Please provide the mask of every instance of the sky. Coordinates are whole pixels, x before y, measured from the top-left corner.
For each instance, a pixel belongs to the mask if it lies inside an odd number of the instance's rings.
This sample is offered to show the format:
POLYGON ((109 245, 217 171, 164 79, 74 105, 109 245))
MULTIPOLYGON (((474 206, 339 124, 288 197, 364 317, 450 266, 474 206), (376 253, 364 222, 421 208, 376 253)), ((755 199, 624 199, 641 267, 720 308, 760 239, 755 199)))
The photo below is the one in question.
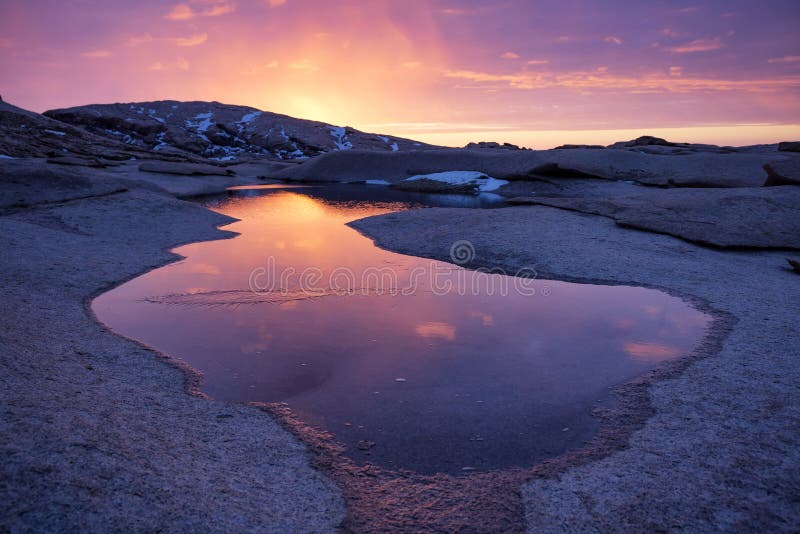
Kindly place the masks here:
POLYGON ((477 140, 509 142, 541 149, 564 143, 607 143, 647 133, 682 141, 740 145, 800 138, 800 1, 530 0, 187 0, 180 2, 147 0, 0 0, 0 93, 7 102, 36 111, 87 104, 157 100, 213 100, 454 146, 477 140))

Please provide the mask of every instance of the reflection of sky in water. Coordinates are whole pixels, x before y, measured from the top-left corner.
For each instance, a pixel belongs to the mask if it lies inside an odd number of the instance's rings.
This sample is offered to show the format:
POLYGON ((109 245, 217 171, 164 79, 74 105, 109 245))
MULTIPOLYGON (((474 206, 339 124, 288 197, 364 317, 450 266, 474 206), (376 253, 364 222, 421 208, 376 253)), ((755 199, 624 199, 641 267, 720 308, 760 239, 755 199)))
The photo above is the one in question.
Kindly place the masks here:
POLYGON ((407 206, 381 196, 346 202, 349 191, 364 196, 364 187, 261 191, 261 196, 217 201, 215 209, 241 220, 225 228, 242 234, 236 238, 188 245, 177 250, 186 260, 151 272, 97 298, 93 306, 99 317, 121 334, 135 338, 186 361, 204 373, 203 389, 216 398, 238 401, 286 401, 305 420, 334 432, 356 461, 368 461, 426 472, 527 465, 581 444, 597 429, 590 408, 608 399, 609 387, 635 377, 658 362, 684 355, 701 339, 709 318, 668 294, 637 287, 576 284, 553 281, 528 281, 526 295, 513 291, 518 278, 473 273, 447 264, 383 251, 343 223, 363 217, 403 209, 407 206), (298 277, 280 277, 288 269, 318 268, 322 276, 314 288, 328 290, 328 276, 337 269, 359 274, 376 266, 394 279, 370 278, 369 286, 349 295, 329 291, 307 298, 247 291, 252 271, 261 269, 260 288, 298 290, 298 277), (439 273, 454 286, 443 295, 430 274, 439 273), (359 439, 377 443, 369 452, 356 449, 359 439), (160 304, 144 301, 147 297, 161 298, 160 304))

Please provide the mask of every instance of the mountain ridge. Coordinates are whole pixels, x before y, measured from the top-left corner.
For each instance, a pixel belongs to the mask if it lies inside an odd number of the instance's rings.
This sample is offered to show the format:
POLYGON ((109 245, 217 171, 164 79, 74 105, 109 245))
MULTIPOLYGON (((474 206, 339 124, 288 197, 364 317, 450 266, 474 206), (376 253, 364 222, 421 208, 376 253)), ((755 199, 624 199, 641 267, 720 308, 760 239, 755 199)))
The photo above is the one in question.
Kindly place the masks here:
POLYGON ((383 151, 397 151, 435 147, 420 142, 395 136, 363 132, 348 126, 337 126, 318 121, 307 120, 246 106, 226 104, 218 102, 161 100, 157 101, 106 104, 95 104, 44 111, 43 116, 82 128, 91 133, 120 141, 128 145, 165 154, 172 154, 178 151, 220 162, 248 159, 300 160, 333 151, 355 149, 383 151))

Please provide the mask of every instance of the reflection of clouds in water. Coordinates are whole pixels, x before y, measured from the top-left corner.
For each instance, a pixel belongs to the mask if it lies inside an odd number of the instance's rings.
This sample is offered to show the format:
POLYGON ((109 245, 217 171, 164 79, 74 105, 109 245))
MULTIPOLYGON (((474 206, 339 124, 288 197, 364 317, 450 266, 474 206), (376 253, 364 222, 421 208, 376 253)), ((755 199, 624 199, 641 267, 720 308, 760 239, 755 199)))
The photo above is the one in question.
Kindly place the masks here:
POLYGON ((455 339, 455 329, 452 325, 442 322, 428 322, 420 324, 415 327, 415 332, 420 336, 426 338, 437 338, 452 341, 455 339))
POLYGON ((468 316, 475 318, 480 319, 484 326, 490 326, 494 325, 494 318, 492 315, 488 314, 478 311, 470 311, 468 316))
POLYGON ((300 239, 302 240, 297 240, 293 242, 293 246, 298 249, 309 249, 313 250, 317 249, 321 246, 322 242, 320 240, 316 240, 300 239))
POLYGON ((624 345, 625 352, 632 358, 639 361, 652 363, 677 357, 682 353, 679 348, 652 343, 638 342, 629 342, 624 345))
POLYGON ((197 274, 217 275, 221 274, 221 270, 217 266, 207 263, 192 263, 189 269, 189 272, 197 274))
POLYGON ((623 331, 630 331, 636 327, 636 321, 629 319, 619 319, 614 322, 617 329, 623 331))
POLYGON ((240 351, 244 354, 250 354, 263 352, 268 350, 272 346, 273 335, 268 332, 267 324, 263 322, 258 325, 257 332, 257 340, 249 343, 243 343, 240 347, 240 351))
POLYGON ((662 314, 664 310, 662 306, 654 305, 643 305, 642 308, 645 314, 652 316, 657 316, 662 314))
POLYGON ((246 354, 253 354, 259 352, 264 352, 270 347, 271 335, 269 339, 263 340, 259 342, 253 343, 248 343, 240 345, 240 349, 241 353, 246 354))

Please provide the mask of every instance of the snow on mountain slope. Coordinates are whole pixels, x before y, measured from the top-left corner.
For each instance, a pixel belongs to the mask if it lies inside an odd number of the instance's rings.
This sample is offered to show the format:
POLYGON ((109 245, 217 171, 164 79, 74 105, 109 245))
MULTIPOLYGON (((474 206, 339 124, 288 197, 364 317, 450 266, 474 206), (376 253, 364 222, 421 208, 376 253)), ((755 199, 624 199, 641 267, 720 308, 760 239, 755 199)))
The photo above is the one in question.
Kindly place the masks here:
POLYGON ((41 157, 82 156, 97 157, 109 160, 127 160, 133 158, 163 159, 173 161, 185 161, 202 160, 195 155, 177 151, 171 154, 154 154, 142 147, 124 143, 120 137, 96 135, 82 128, 53 119, 12 105, 6 102, 0 101, 0 155, 11 157, 41 157))
POLYGON ((271 159, 302 159, 337 150, 357 149, 383 151, 395 151, 424 148, 428 145, 405 139, 362 132, 349 127, 331 125, 258 110, 250 107, 208 102, 155 101, 139 103, 92 105, 47 111, 46 116, 86 129, 93 133, 119 140, 127 144, 160 152, 185 151, 207 158, 219 161, 265 157, 271 159))

